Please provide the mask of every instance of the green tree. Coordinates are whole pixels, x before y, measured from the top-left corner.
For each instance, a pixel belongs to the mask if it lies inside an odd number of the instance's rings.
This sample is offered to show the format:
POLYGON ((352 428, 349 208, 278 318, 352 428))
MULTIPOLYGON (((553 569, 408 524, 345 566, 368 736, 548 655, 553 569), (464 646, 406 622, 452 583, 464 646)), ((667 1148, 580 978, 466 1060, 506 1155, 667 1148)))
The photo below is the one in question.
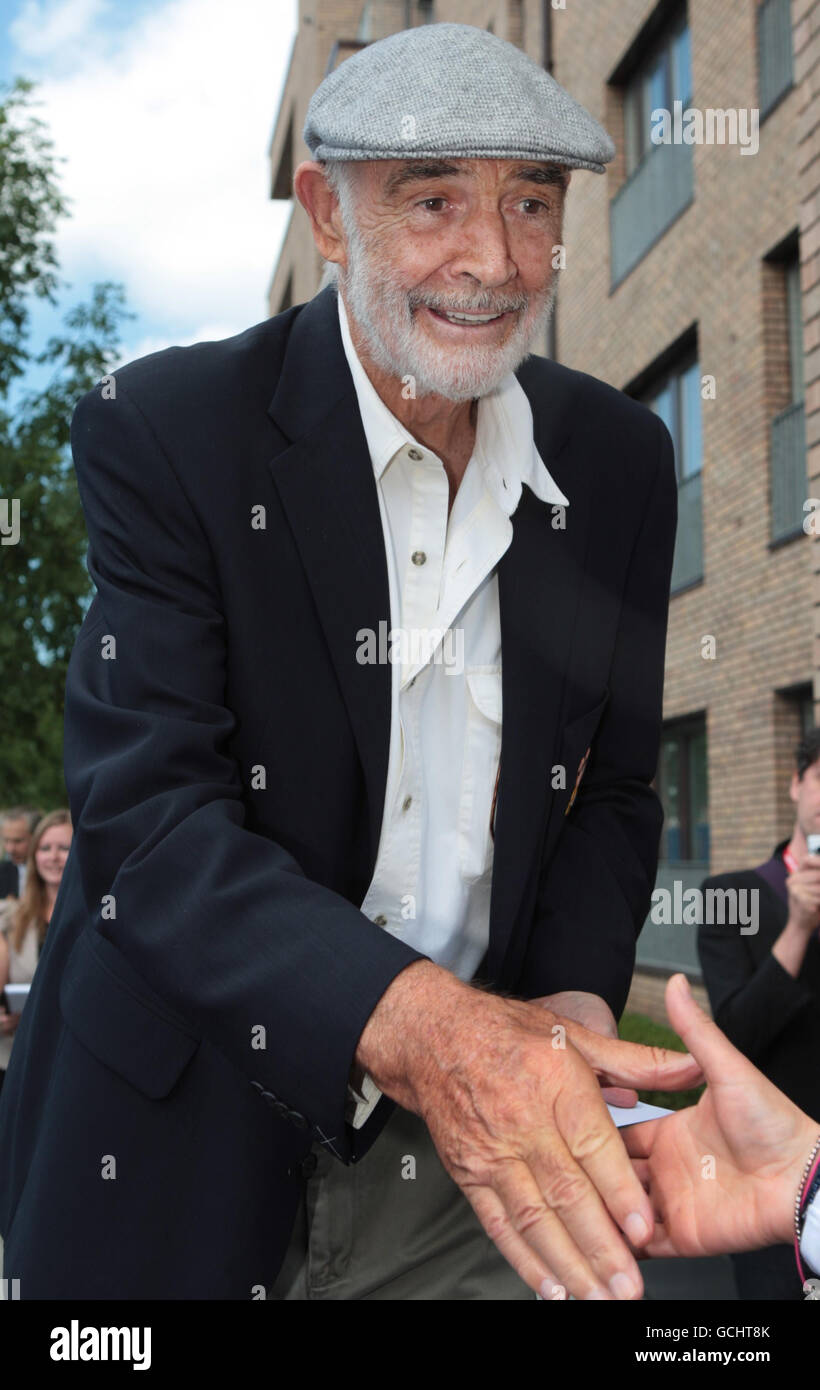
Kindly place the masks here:
POLYGON ((75 403, 118 361, 121 322, 127 317, 122 287, 109 281, 94 286, 90 301, 64 313, 61 330, 36 354, 29 347, 31 310, 37 298, 58 307, 60 291, 68 287, 60 280, 53 238, 56 226, 69 209, 59 189, 56 158, 46 125, 34 113, 33 84, 20 78, 0 93, 0 524, 5 518, 12 543, 0 545, 0 806, 23 801, 46 809, 67 803, 62 766, 63 695, 69 655, 93 591, 85 565, 87 538, 69 448, 69 425, 75 403), (48 370, 47 385, 26 390, 26 374, 34 367, 48 370), (10 528, 17 507, 19 530, 10 528))

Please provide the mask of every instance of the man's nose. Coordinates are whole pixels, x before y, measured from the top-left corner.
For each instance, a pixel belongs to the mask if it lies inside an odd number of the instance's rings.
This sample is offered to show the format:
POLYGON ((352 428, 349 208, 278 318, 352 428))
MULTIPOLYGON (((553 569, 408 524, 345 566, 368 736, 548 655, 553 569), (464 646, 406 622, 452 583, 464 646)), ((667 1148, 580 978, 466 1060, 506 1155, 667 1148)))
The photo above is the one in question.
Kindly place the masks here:
POLYGON ((462 247, 451 261, 449 269, 452 276, 469 274, 485 288, 499 287, 509 282, 517 273, 517 266, 511 255, 508 229, 500 210, 483 208, 471 214, 461 227, 462 247))

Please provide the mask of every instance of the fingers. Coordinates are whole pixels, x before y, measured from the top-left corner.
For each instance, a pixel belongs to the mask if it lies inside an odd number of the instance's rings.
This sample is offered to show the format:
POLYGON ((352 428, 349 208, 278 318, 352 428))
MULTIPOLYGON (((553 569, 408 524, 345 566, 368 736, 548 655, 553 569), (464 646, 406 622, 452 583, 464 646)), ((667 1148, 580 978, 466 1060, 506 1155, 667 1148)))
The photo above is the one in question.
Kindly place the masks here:
POLYGON ((754 1069, 747 1059, 735 1049, 722 1032, 698 1005, 691 993, 685 975, 675 974, 667 983, 665 1001, 670 1023, 690 1051, 695 1054, 707 1081, 728 1080, 732 1073, 739 1075, 754 1069))
POLYGON ((689 1054, 618 1040, 604 1038, 578 1025, 567 1021, 565 1029, 572 1043, 598 1075, 603 1084, 648 1089, 682 1090, 701 1084, 704 1078, 699 1061, 689 1054))
POLYGON ((661 1119, 655 1119, 629 1126, 622 1127, 619 1132, 627 1153, 634 1159, 650 1157, 657 1132, 661 1119))
MULTIPOLYGON (((589 1201, 584 1209, 584 1219, 591 1218, 602 1202, 617 1227, 623 1232, 634 1246, 642 1246, 651 1235, 654 1218, 651 1203, 635 1173, 619 1133, 608 1114, 593 1095, 588 1097, 583 1089, 565 1102, 563 1095, 556 1098, 555 1117, 559 1132, 571 1155, 592 1185, 596 1195, 595 1202, 589 1201)), ((590 1226, 587 1235, 591 1241, 595 1239, 596 1227, 590 1226)), ((587 1248, 579 1225, 579 1238, 583 1248, 587 1248)))
POLYGON ((602 1087, 602 1097, 607 1104, 622 1108, 632 1108, 638 1103, 638 1093, 633 1089, 618 1087, 602 1087))
POLYGON ((649 1190, 650 1174, 649 1159, 639 1158, 635 1158, 632 1164, 635 1174, 643 1187, 647 1192, 649 1190))
POLYGON ((500 1252, 527 1285, 545 1301, 552 1301, 567 1297, 567 1290, 545 1261, 515 1228, 500 1198, 490 1187, 463 1189, 486 1232, 493 1240, 500 1252))
MULTIPOLYGON (((546 1200, 548 1211, 540 1233, 551 1242, 551 1255, 556 1268, 574 1293, 575 1281, 580 1281, 583 1292, 575 1295, 583 1298, 608 1296, 615 1299, 635 1299, 642 1295, 643 1285, 637 1264, 594 1184, 596 1179, 577 1168, 557 1167, 550 1154, 547 1159, 535 1162, 532 1169, 538 1188, 546 1200)), ((648 1199, 627 1161, 630 1181, 639 1195, 637 1199, 626 1203, 633 1212, 638 1205, 648 1205, 648 1199)), ((651 1214, 648 1220, 638 1228, 641 1239, 648 1238, 652 1228, 651 1214)), ((610 1193, 610 1200, 617 1205, 617 1199, 610 1193)))
POLYGON ((500 1250, 530 1286, 547 1298, 543 1290, 542 1268, 576 1299, 623 1299, 640 1297, 643 1285, 637 1264, 624 1244, 593 1188, 567 1155, 559 1157, 551 1166, 533 1170, 522 1160, 512 1160, 498 1167, 492 1187, 466 1191, 483 1225, 500 1250), (584 1243, 590 1256, 589 1260, 577 1241, 584 1243))

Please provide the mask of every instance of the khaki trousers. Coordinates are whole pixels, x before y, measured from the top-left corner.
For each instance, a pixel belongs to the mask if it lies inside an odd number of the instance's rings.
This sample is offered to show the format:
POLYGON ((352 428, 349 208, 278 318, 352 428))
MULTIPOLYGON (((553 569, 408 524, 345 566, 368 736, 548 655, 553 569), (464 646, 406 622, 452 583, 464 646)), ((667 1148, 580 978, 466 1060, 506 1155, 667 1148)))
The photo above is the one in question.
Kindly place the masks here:
POLYGON ((536 1300, 535 1296, 503 1258, 481 1226, 466 1198, 443 1168, 425 1124, 419 1117, 398 1107, 361 1162, 346 1167, 318 1144, 313 1149, 317 1162, 312 1176, 308 1178, 286 1257, 268 1299, 280 1300, 536 1300))

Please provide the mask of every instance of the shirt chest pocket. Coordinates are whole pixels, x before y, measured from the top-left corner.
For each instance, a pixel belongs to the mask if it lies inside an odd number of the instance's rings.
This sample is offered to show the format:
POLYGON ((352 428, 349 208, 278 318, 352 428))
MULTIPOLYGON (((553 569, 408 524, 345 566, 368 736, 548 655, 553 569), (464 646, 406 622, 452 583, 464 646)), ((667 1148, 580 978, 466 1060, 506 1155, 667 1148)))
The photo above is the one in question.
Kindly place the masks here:
POLYGON ((466 672, 467 708, 461 779, 459 813, 459 864, 461 875, 466 882, 474 882, 490 870, 492 863, 491 817, 500 758, 502 730, 502 678, 500 666, 473 669, 466 672))

